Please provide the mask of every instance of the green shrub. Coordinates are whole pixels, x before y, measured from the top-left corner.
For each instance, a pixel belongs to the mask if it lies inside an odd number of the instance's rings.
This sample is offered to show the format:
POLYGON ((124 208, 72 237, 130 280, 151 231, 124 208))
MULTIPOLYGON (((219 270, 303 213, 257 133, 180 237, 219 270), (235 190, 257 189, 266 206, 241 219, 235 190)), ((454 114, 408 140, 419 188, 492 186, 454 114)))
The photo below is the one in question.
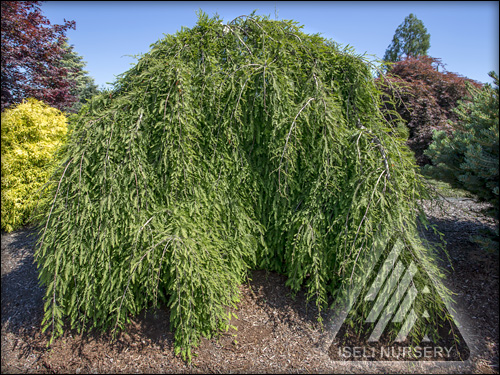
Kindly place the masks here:
POLYGON ((54 160, 55 154, 64 141, 67 130, 66 116, 61 112, 33 98, 29 98, 13 108, 7 109, 1 114, 1 220, 1 229, 9 232, 29 223, 37 203, 43 204, 47 202, 43 198, 38 203, 39 191, 49 180, 50 175, 56 170, 54 160))
POLYGON ((202 336, 209 337, 230 326, 227 306, 236 306, 240 286, 250 268, 262 268, 288 275, 287 284, 294 293, 303 288, 320 309, 328 306, 328 298, 348 286, 360 271, 359 264, 371 254, 376 243, 399 236, 410 249, 405 255, 418 264, 432 265, 430 253, 419 241, 415 221, 419 200, 427 196, 414 159, 399 131, 384 120, 378 91, 366 61, 320 36, 303 34, 293 21, 272 21, 259 17, 240 17, 226 25, 218 19, 201 15, 197 25, 161 40, 115 83, 113 90, 94 97, 80 113, 53 188, 54 201, 41 228, 36 258, 40 268, 40 281, 47 287, 44 326, 55 335, 61 334, 65 316, 71 327, 122 328, 131 316, 159 302, 167 304, 175 337, 175 350, 190 358, 191 348, 202 336))
POLYGON ((494 216, 498 219, 499 199, 499 96, 498 75, 493 72, 488 73, 494 80, 495 88, 488 84, 481 89, 469 85, 471 97, 466 101, 462 101, 454 110, 459 118, 450 137, 442 131, 435 131, 433 141, 426 153, 431 158, 433 166, 426 166, 426 172, 451 184, 455 187, 464 189, 474 194, 479 198, 493 204, 494 216))

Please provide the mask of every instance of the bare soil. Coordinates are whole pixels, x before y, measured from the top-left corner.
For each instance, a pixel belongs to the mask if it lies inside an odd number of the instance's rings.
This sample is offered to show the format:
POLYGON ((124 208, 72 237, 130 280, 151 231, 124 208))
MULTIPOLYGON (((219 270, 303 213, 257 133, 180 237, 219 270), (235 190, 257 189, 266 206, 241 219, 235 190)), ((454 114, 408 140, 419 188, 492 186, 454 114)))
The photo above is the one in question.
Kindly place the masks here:
MULTIPOLYGON (((252 272, 248 283, 241 286, 241 302, 236 312, 239 318, 232 320, 238 331, 230 331, 210 340, 203 339, 199 347, 194 350, 195 356, 189 365, 173 354, 173 333, 169 329, 169 310, 164 308, 147 311, 136 317, 115 343, 111 344, 109 336, 98 332, 89 332, 82 335, 69 331, 47 348, 48 337, 39 330, 43 314, 43 289, 38 286, 36 266, 33 262, 33 246, 35 239, 32 229, 26 228, 9 234, 1 233, 1 373, 247 373, 498 373, 499 315, 498 311, 499 293, 499 253, 489 254, 468 238, 496 224, 482 213, 488 205, 466 199, 444 202, 445 212, 428 204, 427 211, 430 219, 445 236, 452 265, 444 259, 441 266, 449 271, 445 284, 455 293, 456 311, 462 325, 460 329, 467 336, 471 353, 468 361, 445 365, 441 363, 375 362, 341 362, 330 359, 328 351, 333 338, 331 327, 333 312, 324 313, 325 330, 317 322, 318 313, 313 304, 307 304, 304 294, 300 294, 293 299, 282 275, 260 271, 252 272)), ((421 234, 435 241, 435 234, 423 230, 421 234)))

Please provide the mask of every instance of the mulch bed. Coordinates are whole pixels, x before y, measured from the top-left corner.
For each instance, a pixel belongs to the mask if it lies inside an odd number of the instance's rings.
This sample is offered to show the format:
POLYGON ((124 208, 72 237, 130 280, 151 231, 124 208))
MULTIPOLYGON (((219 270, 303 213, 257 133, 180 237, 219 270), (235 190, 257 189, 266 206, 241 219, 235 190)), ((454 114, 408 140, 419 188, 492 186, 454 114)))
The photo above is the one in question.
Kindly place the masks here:
MULTIPOLYGON (((111 344, 109 335, 92 332, 81 335, 68 331, 47 349, 47 336, 39 331, 43 313, 43 289, 38 286, 36 266, 33 262, 33 231, 29 228, 2 235, 1 242, 1 373, 224 373, 498 373, 499 313, 498 254, 488 254, 468 238, 494 226, 494 222, 482 214, 488 205, 467 199, 444 202, 444 212, 434 205, 428 204, 426 209, 431 220, 445 236, 452 265, 443 260, 443 268, 449 271, 445 284, 455 293, 456 311, 462 326, 460 330, 467 335, 471 353, 468 361, 445 365, 439 363, 377 362, 334 362, 327 353, 333 338, 331 331, 331 312, 324 315, 326 329, 322 330, 317 321, 317 311, 312 303, 307 303, 303 293, 293 299, 282 275, 260 271, 251 272, 249 283, 241 286, 241 302, 236 312, 239 318, 232 321, 239 331, 230 331, 210 340, 203 339, 189 365, 173 354, 173 334, 169 329, 169 311, 165 308, 150 310, 133 319, 127 330, 121 333, 115 343, 111 344)), ((422 231, 423 235, 433 240, 435 236, 429 231, 422 231)))

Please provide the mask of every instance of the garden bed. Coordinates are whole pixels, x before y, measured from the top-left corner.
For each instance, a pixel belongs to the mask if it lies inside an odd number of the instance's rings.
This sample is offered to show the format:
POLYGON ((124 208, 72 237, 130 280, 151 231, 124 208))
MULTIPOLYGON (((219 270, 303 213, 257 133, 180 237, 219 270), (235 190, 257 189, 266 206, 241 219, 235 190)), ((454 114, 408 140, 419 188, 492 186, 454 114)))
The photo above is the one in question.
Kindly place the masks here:
MULTIPOLYGON (((43 290, 38 286, 36 266, 33 262, 33 231, 28 228, 8 234, 2 234, 1 245, 1 303, 2 307, 1 328, 1 373, 166 373, 189 372, 212 373, 227 372, 332 373, 498 373, 499 314, 498 255, 486 253, 469 240, 469 236, 494 226, 494 222, 481 213, 489 205, 468 199, 457 199, 444 203, 445 212, 430 204, 425 206, 431 220, 445 236, 447 247, 453 266, 443 263, 445 269, 450 270, 445 284, 455 293, 457 314, 468 336, 471 353, 469 361, 448 366, 433 363, 381 362, 334 362, 327 354, 332 338, 329 330, 321 330, 316 320, 317 312, 313 304, 307 304, 303 293, 292 299, 283 276, 263 271, 253 271, 248 284, 240 286, 241 300, 237 314, 239 319, 232 319, 238 332, 230 331, 210 340, 203 339, 190 366, 173 354, 173 333, 168 329, 169 311, 164 308, 148 311, 133 319, 126 332, 120 334, 116 343, 111 344, 109 335, 91 331, 81 336, 74 332, 67 332, 50 347, 46 347, 48 338, 39 331, 43 313, 43 290)), ((421 233, 434 241, 434 235, 427 231, 421 233)), ((325 316, 327 329, 329 316, 325 316)))

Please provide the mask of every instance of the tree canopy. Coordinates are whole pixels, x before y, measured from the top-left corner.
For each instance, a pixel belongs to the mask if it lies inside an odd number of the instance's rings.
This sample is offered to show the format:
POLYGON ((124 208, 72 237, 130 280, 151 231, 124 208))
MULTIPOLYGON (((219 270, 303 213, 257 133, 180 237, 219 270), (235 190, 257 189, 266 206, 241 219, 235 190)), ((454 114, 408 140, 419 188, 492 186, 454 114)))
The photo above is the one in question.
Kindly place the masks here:
MULTIPOLYGON (((448 135, 452 131, 453 125, 458 119, 454 109, 468 93, 467 84, 470 84, 477 88, 481 87, 480 83, 446 70, 440 59, 427 56, 420 56, 416 57, 406 57, 399 61, 388 65, 386 75, 377 79, 377 85, 390 97, 397 98, 394 105, 390 104, 389 109, 397 112, 405 122, 408 129, 408 139, 407 143, 413 152, 419 165, 429 164, 430 160, 424 153, 432 142, 432 134, 434 130, 445 131, 448 135)), ((391 112, 387 112, 389 117, 391 112)))
POLYGON ((71 327, 124 328, 129 316, 160 302, 168 306, 175 335, 175 350, 190 358, 191 348, 202 336, 209 337, 230 326, 229 306, 237 306, 239 289, 249 269, 267 269, 287 275, 287 284, 294 293, 305 287, 307 295, 320 309, 329 306, 328 298, 340 295, 342 290, 364 274, 360 265, 382 244, 399 239, 407 250, 404 256, 432 271, 431 278, 440 276, 428 249, 420 243, 414 215, 421 210, 418 202, 427 194, 410 150, 395 123, 387 122, 381 110, 382 100, 365 59, 318 35, 306 35, 294 21, 273 21, 263 17, 241 16, 226 24, 202 13, 195 27, 161 38, 132 68, 120 76, 110 92, 96 96, 82 110, 70 131, 70 137, 59 172, 52 181, 52 203, 44 212, 36 256, 42 283, 46 286, 44 328, 56 335, 62 333, 64 316, 71 327))
POLYGON ((71 105, 77 99, 71 94, 72 82, 68 80, 68 70, 59 63, 65 52, 62 47, 65 40, 65 34, 67 30, 75 27, 75 21, 65 21, 64 25, 50 25, 50 21, 42 14, 39 1, 2 1, 1 6, 1 111, 11 105, 21 103, 23 99, 31 97, 43 101, 51 106, 62 109, 71 105))
POLYGON ((406 17, 403 23, 399 25, 395 32, 391 43, 388 47, 383 58, 384 61, 393 62, 399 61, 404 57, 416 57, 422 55, 427 55, 427 52, 430 47, 430 36, 422 21, 417 18, 414 14, 411 14, 406 17))

